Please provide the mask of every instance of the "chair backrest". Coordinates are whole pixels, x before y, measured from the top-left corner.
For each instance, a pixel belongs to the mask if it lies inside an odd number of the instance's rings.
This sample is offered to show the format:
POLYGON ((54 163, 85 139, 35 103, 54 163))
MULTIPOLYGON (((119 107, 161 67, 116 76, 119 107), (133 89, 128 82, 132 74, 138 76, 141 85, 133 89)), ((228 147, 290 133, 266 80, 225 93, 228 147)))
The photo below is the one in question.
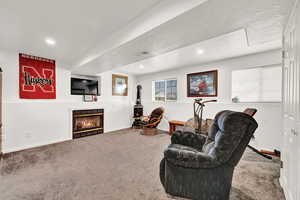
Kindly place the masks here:
POLYGON ((163 107, 159 107, 159 108, 154 109, 151 113, 149 120, 149 123, 153 123, 157 121, 160 121, 162 119, 164 111, 164 108, 163 107))
POLYGON ((239 161, 257 127, 258 127, 257 122, 249 115, 245 113, 240 112, 228 111, 222 111, 215 116, 214 122, 210 129, 208 134, 208 138, 203 148, 203 152, 213 157, 216 162, 220 163, 226 163, 232 166, 236 166, 239 161))
POLYGON ((256 113, 257 111, 257 109, 253 108, 248 108, 243 111, 243 112, 253 117, 256 113))

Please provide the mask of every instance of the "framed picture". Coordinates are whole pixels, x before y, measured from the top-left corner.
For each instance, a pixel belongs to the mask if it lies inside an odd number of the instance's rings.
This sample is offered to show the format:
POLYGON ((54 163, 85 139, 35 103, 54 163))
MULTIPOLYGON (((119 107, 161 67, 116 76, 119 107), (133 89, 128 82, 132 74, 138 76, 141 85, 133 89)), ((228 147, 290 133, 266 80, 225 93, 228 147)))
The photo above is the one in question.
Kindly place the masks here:
POLYGON ((97 100, 97 96, 95 95, 84 95, 84 102, 96 102, 97 100))
POLYGON ((115 96, 128 96, 128 77, 126 76, 119 75, 113 74, 112 77, 112 95, 115 96))
POLYGON ((216 97, 218 94, 218 72, 217 70, 214 70, 210 71, 202 72, 187 74, 187 96, 190 97, 216 97))
POLYGON ((56 99, 56 73, 55 60, 48 59, 20 53, 19 56, 19 95, 21 99, 56 99))

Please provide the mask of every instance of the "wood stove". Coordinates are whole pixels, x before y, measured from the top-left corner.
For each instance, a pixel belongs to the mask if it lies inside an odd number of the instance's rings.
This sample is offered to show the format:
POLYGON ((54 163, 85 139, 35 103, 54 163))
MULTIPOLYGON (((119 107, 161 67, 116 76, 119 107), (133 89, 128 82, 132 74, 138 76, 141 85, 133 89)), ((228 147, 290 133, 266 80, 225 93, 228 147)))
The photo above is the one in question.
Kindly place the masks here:
POLYGON ((134 108, 134 118, 138 118, 143 116, 143 106, 141 105, 135 105, 134 108))
POLYGON ((134 113, 133 119, 134 117, 134 123, 133 121, 132 127, 138 128, 141 127, 142 123, 141 119, 143 116, 143 105, 141 103, 141 92, 142 88, 141 85, 138 85, 137 88, 137 96, 136 105, 134 107, 134 111, 133 115, 134 113))
POLYGON ((92 109, 88 110, 74 110, 73 113, 73 139, 91 135, 99 134, 103 133, 104 129, 104 110, 102 109, 92 109))

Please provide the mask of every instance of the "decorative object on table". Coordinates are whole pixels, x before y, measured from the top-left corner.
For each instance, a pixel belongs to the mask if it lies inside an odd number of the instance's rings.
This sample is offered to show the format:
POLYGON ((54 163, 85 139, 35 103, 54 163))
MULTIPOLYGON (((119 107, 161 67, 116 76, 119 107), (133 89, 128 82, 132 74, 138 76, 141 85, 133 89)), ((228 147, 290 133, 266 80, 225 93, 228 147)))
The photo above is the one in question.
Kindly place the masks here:
POLYGON ((242 112, 226 111, 222 111, 215 116, 214 123, 211 128, 208 136, 187 132, 176 131, 171 138, 171 143, 164 152, 164 157, 160 164, 160 180, 166 192, 171 195, 185 198, 201 200, 229 200, 233 174, 235 168, 242 156, 251 138, 258 126, 254 118, 242 112))
POLYGON ((115 96, 128 96, 128 78, 127 76, 112 74, 112 95, 115 96))
POLYGON ((239 103, 240 102, 238 97, 236 96, 232 98, 232 102, 235 103, 239 103))
POLYGON ((19 56, 19 94, 20 98, 25 99, 56 99, 56 77, 55 64, 55 60, 48 59, 29 55, 20 53, 19 56))
POLYGON ((210 71, 202 72, 187 74, 187 96, 190 97, 216 97, 218 94, 218 72, 217 70, 214 70, 210 71))
POLYGON ((140 127, 137 127, 142 129, 142 134, 146 135, 146 134, 151 132, 151 134, 151 135, 155 135, 156 134, 152 134, 153 132, 156 133, 157 133, 157 131, 156 129, 159 124, 161 121, 163 117, 164 112, 164 108, 160 107, 155 109, 154 109, 149 116, 143 116, 142 121, 141 119, 140 127))
POLYGON ((97 96, 95 95, 84 95, 84 102, 96 102, 97 100, 97 96))
POLYGON ((143 86, 139 85, 137 87, 137 96, 136 103, 134 107, 134 121, 132 125, 132 127, 136 127, 137 128, 142 126, 142 123, 141 118, 143 115, 143 107, 141 103, 141 93, 142 87, 143 86))

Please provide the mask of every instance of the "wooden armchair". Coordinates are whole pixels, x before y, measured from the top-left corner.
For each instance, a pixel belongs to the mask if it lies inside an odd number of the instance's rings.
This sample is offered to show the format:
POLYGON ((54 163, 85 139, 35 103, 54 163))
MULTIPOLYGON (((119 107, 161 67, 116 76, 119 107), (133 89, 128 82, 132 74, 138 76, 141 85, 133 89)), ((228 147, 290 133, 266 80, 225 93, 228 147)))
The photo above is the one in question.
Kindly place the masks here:
POLYGON ((162 119, 163 118, 164 108, 160 107, 155 109, 154 109, 149 116, 144 116, 142 120, 143 128, 156 128, 158 126, 162 119))

